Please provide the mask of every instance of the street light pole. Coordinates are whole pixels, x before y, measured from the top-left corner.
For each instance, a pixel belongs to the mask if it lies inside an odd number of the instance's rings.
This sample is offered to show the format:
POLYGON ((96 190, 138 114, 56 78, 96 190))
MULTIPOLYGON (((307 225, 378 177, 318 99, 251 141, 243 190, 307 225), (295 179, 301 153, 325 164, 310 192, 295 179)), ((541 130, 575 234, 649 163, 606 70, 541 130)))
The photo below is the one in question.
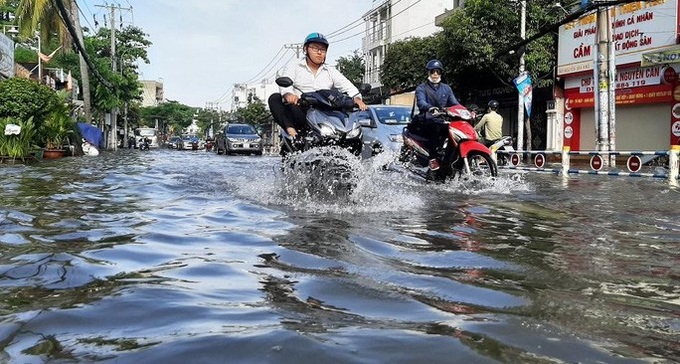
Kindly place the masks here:
MULTIPOLYGON (((517 142, 517 151, 523 151, 524 137, 524 120, 525 116, 524 109, 524 100, 523 95, 519 92, 518 101, 518 119, 517 142)), ((520 35, 521 39, 524 40, 526 36, 526 0, 522 0, 520 6, 521 6, 520 35)), ((524 50, 522 50, 520 55, 519 68, 519 76, 521 77, 525 70, 525 63, 524 50)))
POLYGON ((42 75, 41 55, 41 38, 40 33, 38 30, 35 34, 37 38, 38 42, 38 47, 37 45, 38 51, 38 77, 39 83, 43 84, 42 75))

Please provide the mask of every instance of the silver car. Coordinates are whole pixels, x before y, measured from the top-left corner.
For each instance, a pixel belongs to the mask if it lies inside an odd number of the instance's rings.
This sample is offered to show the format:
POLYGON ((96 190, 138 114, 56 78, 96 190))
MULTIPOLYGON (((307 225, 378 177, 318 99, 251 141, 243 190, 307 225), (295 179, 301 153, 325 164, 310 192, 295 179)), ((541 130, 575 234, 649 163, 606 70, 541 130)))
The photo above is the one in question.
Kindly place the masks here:
POLYGON ((412 107, 401 105, 368 105, 368 110, 359 112, 355 114, 362 126, 364 147, 363 145, 362 158, 368 158, 385 150, 389 150, 395 153, 399 152, 403 143, 402 134, 403 129, 411 120, 412 107))
POLYGON ((262 155, 263 151, 263 143, 262 139, 253 126, 249 124, 233 124, 231 123, 227 125, 216 139, 217 154, 229 154, 236 153, 262 155))

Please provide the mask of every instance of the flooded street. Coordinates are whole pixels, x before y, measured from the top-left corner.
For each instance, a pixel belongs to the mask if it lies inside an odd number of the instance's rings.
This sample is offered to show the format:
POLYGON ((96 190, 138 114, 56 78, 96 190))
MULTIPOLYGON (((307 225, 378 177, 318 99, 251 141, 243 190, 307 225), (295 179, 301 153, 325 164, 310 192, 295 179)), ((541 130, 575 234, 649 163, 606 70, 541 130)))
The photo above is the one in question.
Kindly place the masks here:
POLYGON ((290 176, 283 177, 277 157, 219 156, 211 152, 163 150, 144 152, 125 150, 89 158, 66 158, 31 166, 0 166, 0 362, 23 363, 109 362, 114 363, 567 363, 668 363, 680 361, 680 192, 661 180, 581 175, 563 179, 557 175, 503 171, 494 183, 427 185, 401 174, 381 170, 382 161, 364 162, 355 193, 348 198, 318 200, 290 176))

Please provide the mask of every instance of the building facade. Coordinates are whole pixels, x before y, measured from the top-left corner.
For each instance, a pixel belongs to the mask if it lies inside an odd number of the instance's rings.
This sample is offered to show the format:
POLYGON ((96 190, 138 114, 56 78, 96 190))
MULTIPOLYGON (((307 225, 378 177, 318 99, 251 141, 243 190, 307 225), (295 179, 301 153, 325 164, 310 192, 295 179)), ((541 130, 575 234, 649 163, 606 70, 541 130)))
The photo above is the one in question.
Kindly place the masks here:
MULTIPOLYGON (((609 134, 614 142, 614 150, 667 150, 670 145, 680 144, 680 87, 677 74, 680 70, 679 17, 678 0, 640 1, 609 8, 610 25, 613 38, 610 42, 614 50, 615 78, 615 91, 614 126, 609 134)), ((597 131, 603 125, 598 121, 598 98, 603 82, 598 81, 597 46, 596 37, 598 21, 596 13, 589 13, 579 19, 560 28, 557 76, 564 81, 564 89, 557 95, 559 132, 563 135, 563 144, 574 150, 595 150, 602 139, 597 131)))
POLYGON ((369 84, 374 88, 382 86, 379 75, 389 44, 394 42, 412 37, 427 37, 439 31, 435 18, 465 4, 463 0, 385 0, 378 2, 374 2, 374 7, 363 16, 365 24, 365 35, 362 40, 362 48, 365 59, 365 68, 364 82, 369 84))
POLYGON ((279 87, 275 84, 273 79, 265 79, 258 83, 244 83, 234 84, 232 91, 232 95, 231 99, 232 103, 232 110, 235 110, 239 108, 243 108, 247 106, 249 102, 255 99, 262 101, 267 106, 267 101, 270 95, 279 91, 279 87))
POLYGON ((142 107, 152 107, 157 106, 164 101, 164 89, 162 80, 141 80, 142 88, 142 107))

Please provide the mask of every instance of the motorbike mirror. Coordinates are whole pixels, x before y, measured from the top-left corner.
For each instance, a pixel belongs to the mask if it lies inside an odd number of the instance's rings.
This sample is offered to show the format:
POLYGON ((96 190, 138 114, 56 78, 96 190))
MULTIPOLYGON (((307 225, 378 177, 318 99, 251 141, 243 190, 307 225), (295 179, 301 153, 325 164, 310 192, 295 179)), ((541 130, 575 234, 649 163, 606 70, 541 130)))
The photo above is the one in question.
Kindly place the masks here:
POLYGON ((359 90, 362 95, 364 95, 371 91, 372 88, 370 84, 364 83, 360 85, 359 90))
POLYGON ((287 77, 283 76, 285 77, 280 77, 275 80, 276 84, 281 87, 288 87, 292 86, 294 82, 293 81, 291 78, 287 77))

